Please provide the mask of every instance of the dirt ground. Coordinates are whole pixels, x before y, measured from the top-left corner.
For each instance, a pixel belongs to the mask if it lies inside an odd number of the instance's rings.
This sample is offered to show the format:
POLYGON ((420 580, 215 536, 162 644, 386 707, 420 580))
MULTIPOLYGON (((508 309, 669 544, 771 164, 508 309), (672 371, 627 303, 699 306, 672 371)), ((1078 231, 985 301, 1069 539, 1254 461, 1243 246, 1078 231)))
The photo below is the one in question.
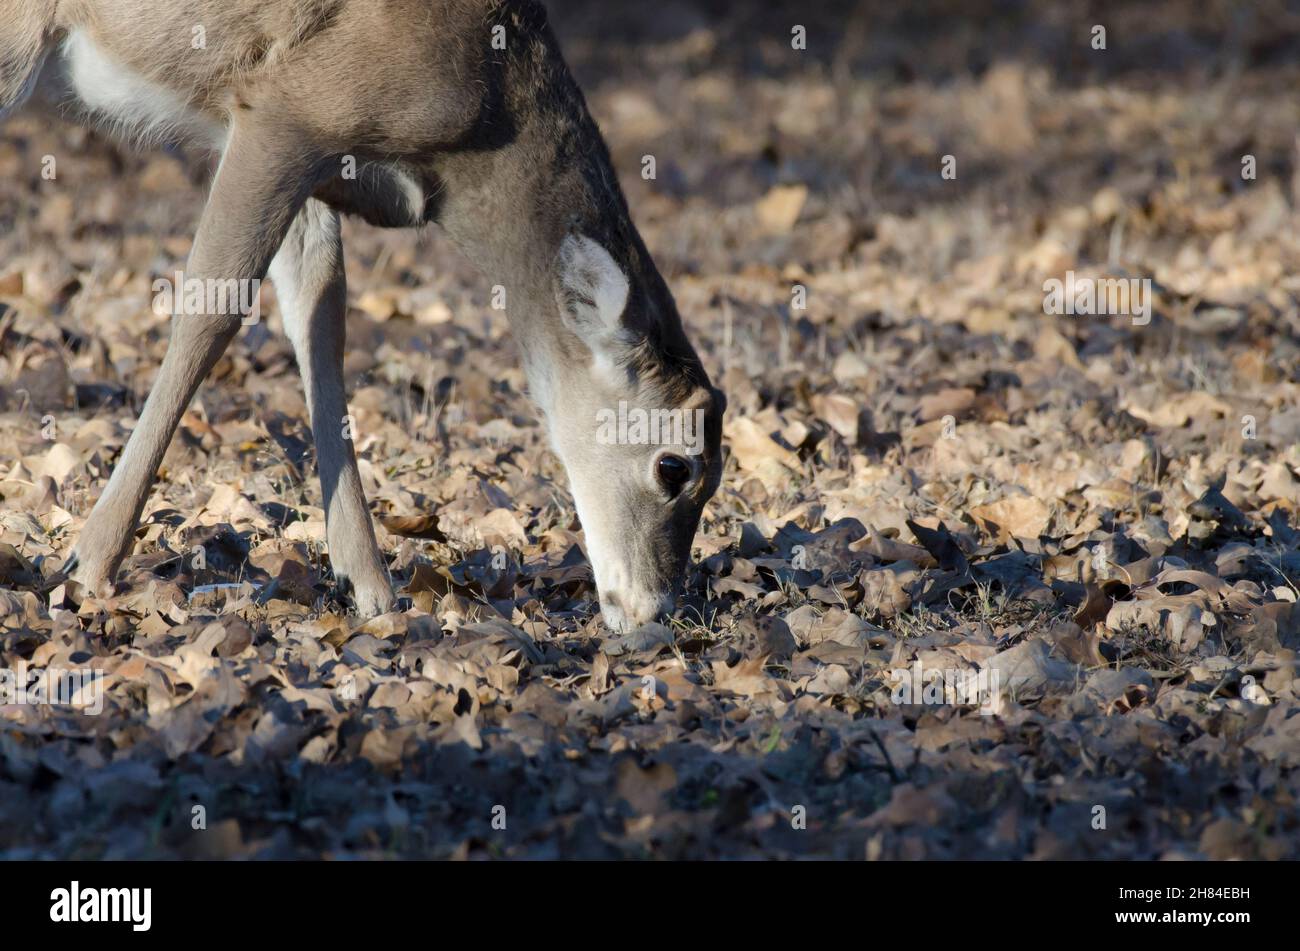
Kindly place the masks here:
POLYGON ((609 142, 635 217, 713 378, 729 395, 726 473, 699 531, 687 598, 670 623, 616 637, 603 628, 562 468, 546 446, 505 326, 483 278, 439 236, 345 224, 350 289, 348 385, 363 473, 404 610, 364 623, 333 590, 307 413, 268 282, 263 321, 245 330, 201 391, 167 457, 115 596, 69 608, 55 577, 133 425, 168 340, 167 319, 150 312, 151 281, 182 268, 211 167, 208 158, 174 149, 140 153, 73 125, 20 116, 0 131, 0 658, 7 669, 101 670, 103 711, 18 703, 0 704, 0 857, 1300 858, 1300 527, 1300 236, 1300 9, 1284 3, 1008 4, 605 3, 556 1, 550 17, 609 142), (1148 314, 1048 314, 1045 282, 1067 275, 1149 282, 1148 314), (934 674, 987 687, 977 697, 945 695, 934 674))

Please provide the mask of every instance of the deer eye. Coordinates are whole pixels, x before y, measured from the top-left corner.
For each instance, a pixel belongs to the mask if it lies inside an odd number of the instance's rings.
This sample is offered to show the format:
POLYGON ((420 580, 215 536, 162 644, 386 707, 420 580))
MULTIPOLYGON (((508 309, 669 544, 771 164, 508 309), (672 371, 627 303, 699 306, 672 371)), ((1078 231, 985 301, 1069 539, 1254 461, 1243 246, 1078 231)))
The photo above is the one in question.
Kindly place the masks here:
POLYGON ((676 495, 689 480, 692 474, 692 468, 688 462, 675 455, 664 455, 656 461, 656 475, 672 495, 676 495))

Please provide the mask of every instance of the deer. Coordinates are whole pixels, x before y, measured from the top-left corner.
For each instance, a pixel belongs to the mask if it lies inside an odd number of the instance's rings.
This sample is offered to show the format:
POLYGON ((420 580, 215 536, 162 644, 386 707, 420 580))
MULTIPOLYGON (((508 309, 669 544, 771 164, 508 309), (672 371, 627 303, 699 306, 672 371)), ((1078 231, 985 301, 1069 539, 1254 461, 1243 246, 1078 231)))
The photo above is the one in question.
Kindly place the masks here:
MULTIPOLYGON (((363 618, 385 613, 396 605, 392 580, 375 534, 352 444, 337 425, 347 414, 343 370, 347 300, 340 218, 350 215, 384 228, 436 226, 506 294, 506 313, 532 401, 567 476, 593 573, 602 620, 611 631, 624 633, 674 611, 704 506, 721 483, 724 394, 713 385, 684 329, 674 298, 634 225, 610 155, 538 0, 0 0, 0 122, 41 89, 74 108, 77 119, 105 127, 140 145, 175 139, 219 156, 184 271, 187 281, 271 281, 302 379, 324 504, 327 549, 337 588, 363 618), (659 439, 610 438, 606 415, 616 407, 683 414, 702 423, 696 432, 662 426, 659 439)), ((227 306, 171 313, 168 348, 130 436, 62 568, 70 590, 111 593, 169 443, 195 392, 242 326, 241 315, 227 306)))

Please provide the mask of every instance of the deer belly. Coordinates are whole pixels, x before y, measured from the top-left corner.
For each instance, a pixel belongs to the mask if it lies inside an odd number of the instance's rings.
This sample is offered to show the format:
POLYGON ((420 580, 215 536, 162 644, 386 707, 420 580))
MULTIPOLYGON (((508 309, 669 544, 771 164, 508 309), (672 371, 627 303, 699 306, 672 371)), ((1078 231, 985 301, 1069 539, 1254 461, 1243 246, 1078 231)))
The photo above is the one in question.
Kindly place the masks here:
POLYGON ((131 70, 94 42, 83 29, 70 31, 60 53, 66 65, 66 77, 76 98, 93 117, 127 138, 149 142, 167 142, 196 139, 209 146, 218 147, 224 138, 224 130, 220 124, 194 107, 176 92, 131 70))

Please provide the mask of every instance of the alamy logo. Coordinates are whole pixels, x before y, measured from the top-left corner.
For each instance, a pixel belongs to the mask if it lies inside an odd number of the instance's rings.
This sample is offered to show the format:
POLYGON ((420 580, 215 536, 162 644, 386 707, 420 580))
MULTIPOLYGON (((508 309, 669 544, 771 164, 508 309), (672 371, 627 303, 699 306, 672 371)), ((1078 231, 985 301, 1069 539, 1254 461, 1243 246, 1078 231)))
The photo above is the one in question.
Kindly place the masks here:
POLYGON ((897 705, 976 705, 983 716, 998 712, 1001 673, 997 668, 979 670, 939 668, 925 668, 918 659, 911 668, 896 668, 889 671, 892 682, 891 701, 897 705))
POLYGON ((50 921, 67 923, 130 922, 133 930, 139 932, 148 931, 151 926, 151 888, 81 888, 79 882, 74 880, 69 888, 59 888, 51 891, 50 921))
POLYGON ((1043 285, 1044 297, 1043 310, 1047 315, 1131 316, 1133 326, 1145 326, 1151 319, 1152 283, 1150 279, 1130 279, 1077 277, 1072 270, 1066 272, 1065 281, 1055 278, 1048 279, 1043 285))
POLYGON ((597 411, 596 418, 598 425, 596 437, 600 444, 684 446, 687 455, 698 455, 703 451, 704 409, 693 410, 629 407, 626 401, 620 401, 617 409, 603 408, 597 411))
POLYGON ((253 279, 213 279, 185 278, 183 272, 175 271, 174 280, 167 278, 156 278, 152 284, 152 309, 159 317, 182 314, 196 316, 239 315, 243 325, 257 324, 260 314, 260 281, 253 279))
POLYGON ((19 661, 15 668, 0 668, 0 704, 68 706, 86 715, 97 715, 103 711, 103 671, 90 668, 28 668, 26 661, 19 661))

